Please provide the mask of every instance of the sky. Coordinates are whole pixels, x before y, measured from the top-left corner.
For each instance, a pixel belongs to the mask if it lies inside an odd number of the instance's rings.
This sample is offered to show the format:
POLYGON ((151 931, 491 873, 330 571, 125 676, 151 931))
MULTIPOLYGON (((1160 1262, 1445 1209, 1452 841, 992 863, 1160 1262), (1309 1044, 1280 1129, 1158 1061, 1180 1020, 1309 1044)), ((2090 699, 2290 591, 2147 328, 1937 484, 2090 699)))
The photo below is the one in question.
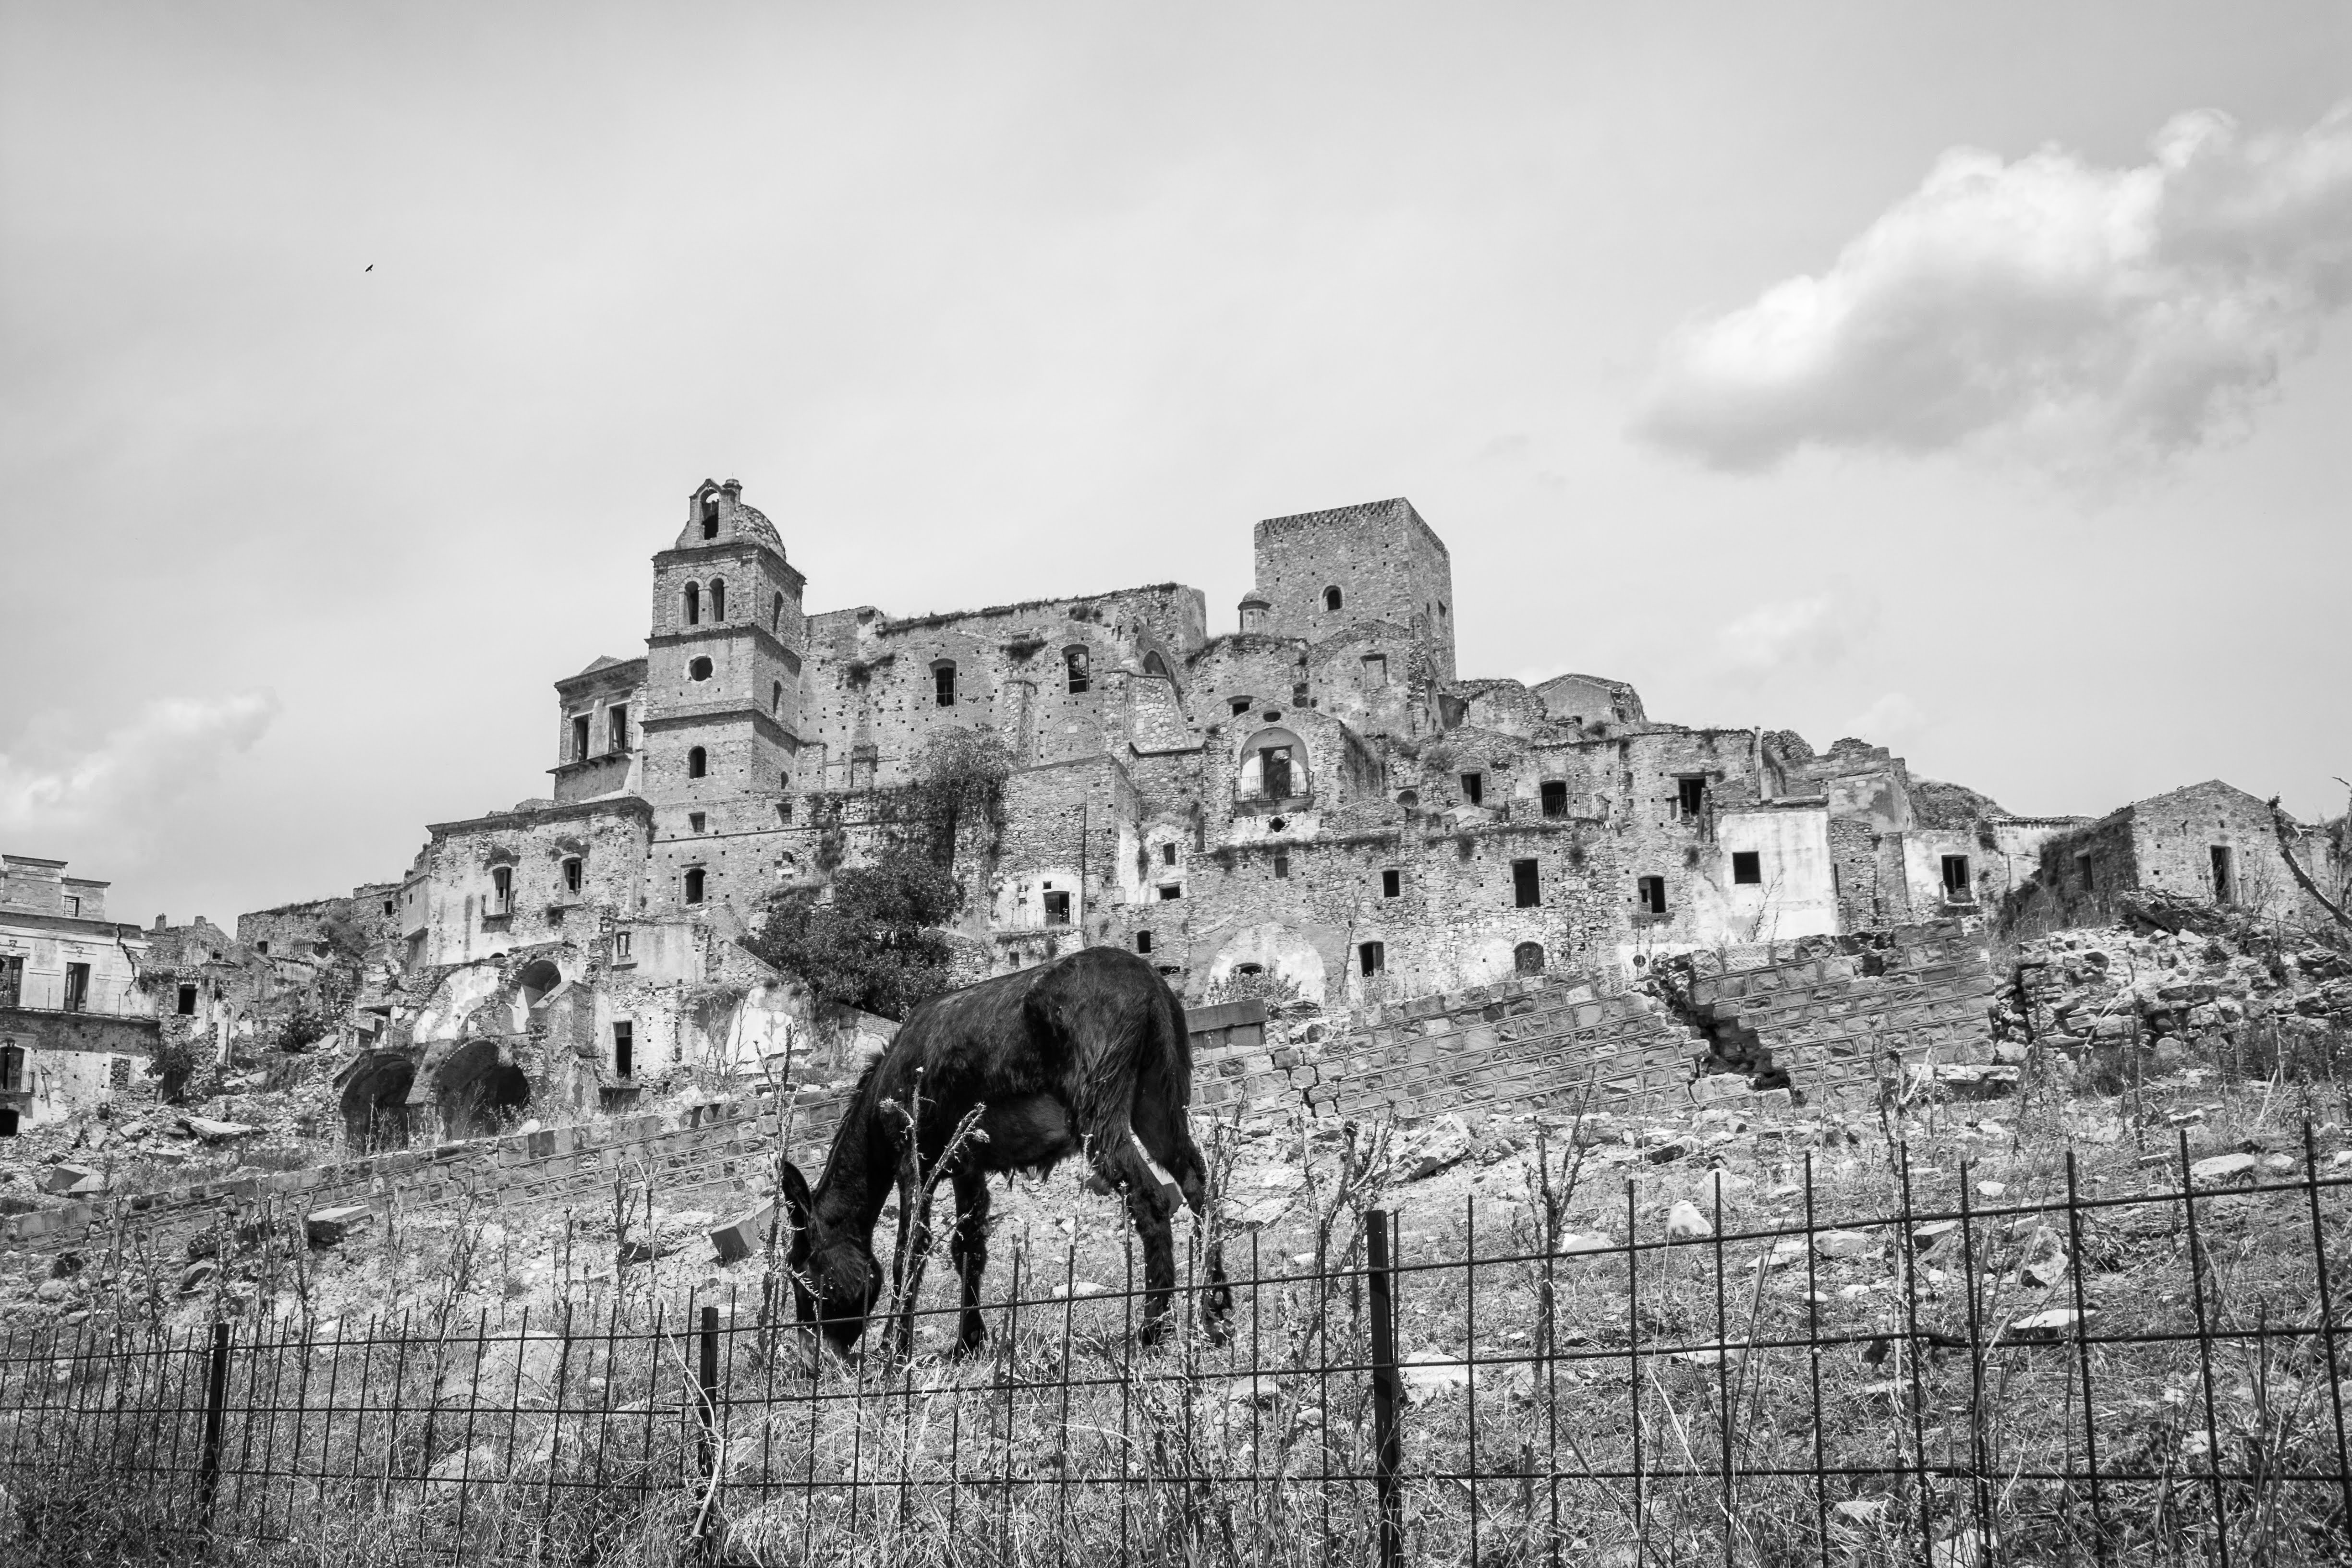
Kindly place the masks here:
POLYGON ((1862 736, 2022 813, 2093 812, 2217 775, 2309 817, 2342 810, 2351 766, 2352 9, 2337 5, 128 5, 0 3, 0 846, 112 880, 116 919, 214 918, 401 875, 433 823, 546 794, 559 738, 551 681, 643 645, 651 569, 704 477, 733 478, 779 528, 814 611, 869 602, 899 615, 1178 579, 1206 592, 1212 632, 1233 630, 1255 518, 1406 495, 1451 547, 1463 674, 1538 679, 1570 669, 1632 680, 1654 718, 1862 736))

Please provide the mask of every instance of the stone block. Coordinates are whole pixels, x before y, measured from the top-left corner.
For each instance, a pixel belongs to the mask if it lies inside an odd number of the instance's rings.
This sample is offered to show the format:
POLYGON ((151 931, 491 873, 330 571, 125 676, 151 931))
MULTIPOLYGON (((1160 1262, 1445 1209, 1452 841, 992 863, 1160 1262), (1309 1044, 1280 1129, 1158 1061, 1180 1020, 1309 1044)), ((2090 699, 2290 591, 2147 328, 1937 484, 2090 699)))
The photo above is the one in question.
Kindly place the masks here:
POLYGON ((104 1174, 94 1168, 77 1165, 61 1163, 48 1167, 42 1172, 37 1183, 39 1189, 46 1194, 61 1197, 92 1195, 104 1192, 107 1185, 104 1174))
POLYGON ((764 1244, 774 1216, 774 1205, 771 1200, 707 1232, 717 1258, 721 1264, 736 1262, 751 1257, 764 1244))
POLYGON ((305 1231, 308 1243, 314 1248, 338 1245, 357 1229, 373 1222, 375 1218, 375 1210, 365 1205, 345 1205, 314 1210, 306 1217, 305 1231))

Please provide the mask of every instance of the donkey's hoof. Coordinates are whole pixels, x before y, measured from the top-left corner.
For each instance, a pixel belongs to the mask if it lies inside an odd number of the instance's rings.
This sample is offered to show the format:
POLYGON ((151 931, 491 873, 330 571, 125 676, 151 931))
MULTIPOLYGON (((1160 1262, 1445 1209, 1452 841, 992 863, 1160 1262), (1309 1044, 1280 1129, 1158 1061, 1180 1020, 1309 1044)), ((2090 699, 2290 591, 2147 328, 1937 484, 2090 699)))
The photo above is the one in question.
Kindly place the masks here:
POLYGON ((961 1333, 949 1354, 951 1360, 960 1362, 985 1353, 988 1338, 984 1330, 972 1330, 961 1333))

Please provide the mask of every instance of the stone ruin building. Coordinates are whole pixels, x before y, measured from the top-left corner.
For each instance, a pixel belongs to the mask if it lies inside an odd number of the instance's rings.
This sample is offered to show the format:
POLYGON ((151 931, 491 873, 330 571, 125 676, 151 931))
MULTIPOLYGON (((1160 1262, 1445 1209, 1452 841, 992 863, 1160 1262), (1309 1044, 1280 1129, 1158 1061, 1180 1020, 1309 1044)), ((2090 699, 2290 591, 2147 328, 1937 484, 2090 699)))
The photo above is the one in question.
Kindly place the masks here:
POLYGON ((963 857, 957 972, 967 979, 1035 965, 1082 943, 1133 949, 1196 1007, 1250 979, 1338 1014, 1537 975, 1617 990, 1665 956, 1760 948, 2025 908, 2055 921, 2097 918, 2124 888, 2157 884, 2222 900, 2294 899, 2261 802, 2216 782, 2090 819, 2015 817, 1967 789, 1911 778, 1902 758, 1854 738, 1818 752, 1790 732, 1658 721, 1625 680, 1569 673, 1538 684, 1460 674, 1448 548, 1402 497, 1259 521, 1253 586, 1230 629, 1213 632, 1202 593, 1176 583, 915 616, 864 605, 810 613, 782 535, 731 481, 697 486, 674 541, 653 557, 651 620, 641 655, 598 657, 556 683, 549 788, 510 808, 436 824, 404 878, 241 918, 234 939, 205 924, 122 936, 158 976, 146 997, 164 1032, 226 1053, 270 1007, 337 1009, 340 1112, 353 1145, 372 1148, 620 1107, 697 1075, 752 1076, 806 1035, 823 1009, 739 943, 771 894, 877 851, 928 742, 949 729, 992 729, 1011 748, 1002 831, 963 857))

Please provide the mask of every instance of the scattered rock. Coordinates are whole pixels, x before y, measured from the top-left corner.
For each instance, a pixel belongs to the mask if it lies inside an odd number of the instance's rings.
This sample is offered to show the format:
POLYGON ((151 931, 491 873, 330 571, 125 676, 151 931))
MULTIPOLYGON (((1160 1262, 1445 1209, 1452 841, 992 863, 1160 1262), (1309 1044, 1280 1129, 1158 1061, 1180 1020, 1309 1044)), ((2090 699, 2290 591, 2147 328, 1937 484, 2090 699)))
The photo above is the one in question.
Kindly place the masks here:
POLYGON ((92 1195, 103 1192, 108 1185, 103 1172, 87 1166, 61 1163, 49 1167, 42 1173, 37 1184, 41 1191, 51 1196, 65 1197, 92 1195))
POLYGON ((717 1260, 724 1265, 749 1259, 765 1245, 774 1218, 774 1204, 770 1201, 708 1232, 717 1260))
POLYGON ((316 1211, 306 1217, 305 1228, 308 1242, 314 1248, 338 1245, 354 1231, 373 1222, 375 1217, 373 1210, 365 1205, 346 1205, 316 1211))
POLYGON ((183 1115, 180 1124, 186 1131, 207 1144, 215 1144, 257 1134, 262 1129, 249 1124, 217 1121, 192 1114, 183 1115))
POLYGON ((1091 1281, 1080 1280, 1073 1281, 1055 1284, 1051 1292, 1055 1299, 1082 1299, 1108 1293, 1108 1287, 1091 1281))
POLYGON ((1715 1234, 1711 1225, 1696 1206, 1687 1200, 1678 1200, 1671 1207, 1667 1221, 1668 1237, 1673 1239, 1693 1239, 1709 1237, 1715 1234))
POLYGON ((1410 1403, 1418 1404, 1469 1387, 1472 1377, 1468 1364, 1431 1349, 1410 1354, 1400 1366, 1400 1376, 1410 1403))
POLYGON ((2208 1157, 2196 1161, 2190 1166, 2190 1176, 2198 1184, 2213 1185, 2242 1180, 2252 1182, 2258 1165, 2256 1155, 2248 1153, 2239 1152, 2208 1157))
POLYGON ((1820 1232, 1814 1238, 1815 1249, 1824 1256, 1842 1259, 1853 1259, 1873 1254, 1880 1249, 1881 1241, 1867 1233, 1843 1229, 1820 1232))
POLYGON ((2001 1337, 2008 1341, 2029 1343, 2056 1343, 2072 1337, 2080 1315, 2073 1308, 2053 1308, 2032 1314, 2011 1324, 2001 1337))
POLYGON ((205 1258, 192 1263, 184 1270, 178 1281, 178 1292, 183 1296, 193 1295, 208 1287, 217 1273, 217 1263, 205 1258))

